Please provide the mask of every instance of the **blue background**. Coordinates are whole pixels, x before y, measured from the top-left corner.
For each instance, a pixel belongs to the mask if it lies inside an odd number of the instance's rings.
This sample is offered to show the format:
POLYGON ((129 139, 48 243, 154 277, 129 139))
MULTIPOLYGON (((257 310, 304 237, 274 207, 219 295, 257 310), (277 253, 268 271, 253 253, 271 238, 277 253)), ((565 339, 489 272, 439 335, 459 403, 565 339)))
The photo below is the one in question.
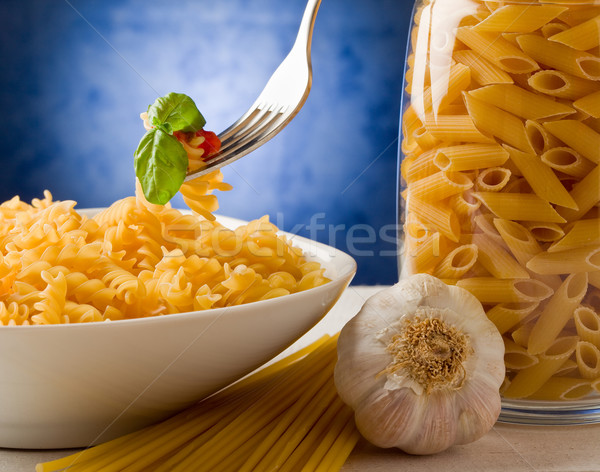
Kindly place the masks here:
MULTIPOLYGON (((207 119, 206 129, 222 131, 250 106, 293 43, 305 4, 304 0, 224 0, 220 1, 96 0, 3 0, 0 4, 0 92, 2 168, 0 175, 0 201, 18 195, 27 202, 49 188, 56 199, 75 199, 81 207, 105 206, 134 192, 133 153, 144 131, 138 115, 158 96, 173 91, 189 94, 207 119)), ((409 0, 323 0, 316 21, 312 46, 313 85, 306 105, 286 129, 263 147, 224 170, 225 180, 234 186, 234 191, 218 193, 221 213, 247 220, 267 214, 281 229, 317 239, 351 253, 359 261, 355 284, 389 284, 397 279, 395 249, 397 139, 406 39, 412 5, 409 0)), ((184 207, 180 197, 174 198, 173 206, 184 207)))

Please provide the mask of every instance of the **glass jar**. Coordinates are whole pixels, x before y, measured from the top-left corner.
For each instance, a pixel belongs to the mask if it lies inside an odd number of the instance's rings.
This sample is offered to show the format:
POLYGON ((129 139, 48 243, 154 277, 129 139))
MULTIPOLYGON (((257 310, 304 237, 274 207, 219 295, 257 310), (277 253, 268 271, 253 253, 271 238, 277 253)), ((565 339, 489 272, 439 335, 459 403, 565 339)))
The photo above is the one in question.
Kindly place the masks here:
POLYGON ((505 340, 506 379, 502 388, 503 406, 500 421, 533 424, 574 424, 600 421, 600 1, 545 0, 532 1, 422 0, 415 5, 406 62, 400 133, 399 220, 402 226, 400 276, 426 272, 472 292, 479 300, 505 340))

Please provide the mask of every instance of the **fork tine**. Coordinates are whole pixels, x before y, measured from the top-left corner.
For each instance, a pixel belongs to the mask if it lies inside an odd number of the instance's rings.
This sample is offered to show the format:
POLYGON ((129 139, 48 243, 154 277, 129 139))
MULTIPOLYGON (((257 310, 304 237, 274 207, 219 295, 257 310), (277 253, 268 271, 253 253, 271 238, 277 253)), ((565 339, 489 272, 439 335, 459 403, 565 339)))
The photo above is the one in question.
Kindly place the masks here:
POLYGON ((272 126, 273 122, 281 116, 283 111, 280 106, 278 109, 263 109, 261 114, 254 121, 244 128, 239 130, 234 134, 230 135, 226 142, 221 145, 221 153, 227 152, 231 152, 231 148, 239 143, 240 141, 254 139, 254 137, 262 132, 267 127, 272 126))
POLYGON ((259 139, 264 139, 268 134, 270 132, 279 125, 279 123, 284 116, 285 107, 280 107, 273 110, 271 110, 261 115, 261 120, 256 122, 250 127, 246 129, 241 133, 235 135, 228 141, 226 146, 221 147, 222 153, 226 153, 230 154, 238 149, 243 145, 245 141, 253 141, 259 139))
POLYGON ((242 139, 258 127, 262 125, 265 121, 270 119, 271 111, 267 108, 263 108, 261 109, 257 109, 251 118, 247 119, 237 127, 221 141, 221 152, 234 143, 242 139))
POLYGON ((230 135, 231 135, 241 128, 245 127, 250 122, 261 112, 257 107, 253 106, 245 112, 241 117, 226 129, 218 135, 219 138, 222 143, 228 139, 230 135))
POLYGON ((206 161, 206 166, 193 173, 186 176, 185 181, 192 180, 200 175, 208 173, 218 169, 239 159, 260 146, 265 139, 270 139, 282 129, 279 125, 287 118, 292 119, 282 113, 273 113, 269 115, 272 119, 266 121, 256 130, 244 139, 230 140, 228 147, 220 150, 218 154, 214 155, 210 160, 206 161))

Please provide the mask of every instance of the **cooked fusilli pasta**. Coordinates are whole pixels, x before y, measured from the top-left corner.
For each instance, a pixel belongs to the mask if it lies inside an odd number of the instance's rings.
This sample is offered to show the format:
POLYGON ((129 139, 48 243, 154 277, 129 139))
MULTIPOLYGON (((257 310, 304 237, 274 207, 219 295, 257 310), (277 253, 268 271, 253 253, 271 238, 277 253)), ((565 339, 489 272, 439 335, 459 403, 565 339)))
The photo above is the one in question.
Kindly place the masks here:
POLYGON ((233 230, 226 228, 212 218, 206 218, 203 211, 187 214, 167 206, 151 205, 139 194, 118 201, 92 218, 78 214, 72 201, 53 201, 50 192, 46 191, 43 199, 34 199, 30 205, 16 197, 0 205, 0 325, 16 325, 70 323, 125 319, 194 311, 252 302, 282 296, 323 284, 328 281, 318 263, 306 261, 301 251, 290 243, 265 216, 233 230))

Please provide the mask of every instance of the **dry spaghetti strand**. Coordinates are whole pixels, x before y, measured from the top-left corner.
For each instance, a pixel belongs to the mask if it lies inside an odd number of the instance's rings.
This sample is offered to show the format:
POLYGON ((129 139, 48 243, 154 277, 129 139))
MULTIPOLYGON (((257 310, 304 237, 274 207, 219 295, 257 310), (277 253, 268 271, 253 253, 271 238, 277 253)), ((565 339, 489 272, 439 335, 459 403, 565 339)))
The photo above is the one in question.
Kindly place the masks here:
POLYGON ((217 472, 278 470, 285 471, 321 471, 334 472, 340 469, 354 447, 359 437, 354 423, 352 410, 343 403, 337 395, 333 381, 333 370, 336 360, 337 335, 322 337, 310 345, 252 374, 167 420, 139 431, 87 449, 63 458, 36 465, 36 472, 139 472, 151 470, 157 472, 217 472))

